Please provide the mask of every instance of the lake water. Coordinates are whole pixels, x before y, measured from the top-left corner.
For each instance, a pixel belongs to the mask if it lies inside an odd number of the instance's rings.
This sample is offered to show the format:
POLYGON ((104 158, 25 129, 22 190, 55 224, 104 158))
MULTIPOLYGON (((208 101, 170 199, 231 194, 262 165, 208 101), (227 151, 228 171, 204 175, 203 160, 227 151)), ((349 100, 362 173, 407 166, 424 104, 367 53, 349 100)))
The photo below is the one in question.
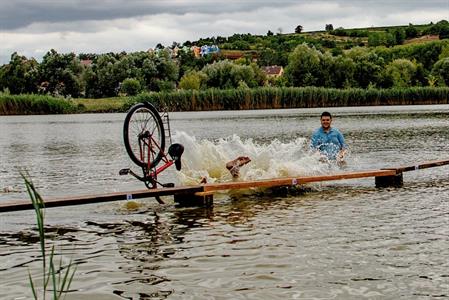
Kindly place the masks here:
MULTIPOLYGON (((136 210, 126 209, 126 201, 46 209, 45 222, 49 240, 66 262, 71 259, 78 265, 68 299, 403 299, 449 299, 449 166, 404 173, 404 187, 376 189, 372 178, 331 182, 309 186, 306 193, 283 195, 267 190, 223 192, 215 196, 213 208, 175 208, 170 197, 163 198, 168 204, 160 205, 153 199, 141 199, 136 210)), ((117 175, 120 168, 130 167, 138 171, 127 156, 122 140, 123 114, 93 114, 89 115, 23 116, 0 116, 0 191, 0 201, 27 198, 19 170, 27 170, 43 198, 144 189, 143 184, 130 177, 117 175)), ((224 167, 225 162, 239 155, 249 155, 253 161, 242 169, 241 180, 319 174, 339 171, 337 167, 320 163, 317 157, 308 152, 308 138, 319 125, 319 115, 323 109, 291 109, 285 110, 236 111, 170 113, 173 142, 181 142, 185 147, 182 173, 169 168, 160 179, 178 184, 192 184, 205 177, 211 182, 232 180, 224 167)), ((334 115, 334 126, 342 131, 350 148, 346 170, 363 170, 414 164, 423 161, 449 158, 449 105, 344 108, 329 108, 334 115)), ((39 280, 41 262, 33 211, 0 213, 0 299, 31 299, 32 295, 28 282, 28 271, 39 280)))

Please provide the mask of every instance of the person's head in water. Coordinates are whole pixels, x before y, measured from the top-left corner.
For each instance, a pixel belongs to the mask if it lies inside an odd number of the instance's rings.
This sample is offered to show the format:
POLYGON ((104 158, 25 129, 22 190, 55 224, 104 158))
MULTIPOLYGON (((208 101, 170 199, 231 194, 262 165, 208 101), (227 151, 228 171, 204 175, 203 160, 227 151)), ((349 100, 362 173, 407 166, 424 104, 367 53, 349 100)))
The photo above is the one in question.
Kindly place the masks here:
POLYGON ((331 128, 332 118, 331 114, 328 112, 326 111, 322 113, 320 118, 321 124, 322 127, 324 131, 328 131, 331 128))

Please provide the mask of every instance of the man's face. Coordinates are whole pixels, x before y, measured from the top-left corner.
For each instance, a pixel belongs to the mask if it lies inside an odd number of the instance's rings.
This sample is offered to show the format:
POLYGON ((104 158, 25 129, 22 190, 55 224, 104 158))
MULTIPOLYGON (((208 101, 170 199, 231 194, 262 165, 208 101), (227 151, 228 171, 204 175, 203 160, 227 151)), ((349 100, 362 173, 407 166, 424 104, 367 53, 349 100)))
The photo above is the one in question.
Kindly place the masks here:
POLYGON ((320 118, 321 122, 321 125, 324 130, 328 130, 331 126, 332 120, 332 118, 328 116, 324 116, 320 118))

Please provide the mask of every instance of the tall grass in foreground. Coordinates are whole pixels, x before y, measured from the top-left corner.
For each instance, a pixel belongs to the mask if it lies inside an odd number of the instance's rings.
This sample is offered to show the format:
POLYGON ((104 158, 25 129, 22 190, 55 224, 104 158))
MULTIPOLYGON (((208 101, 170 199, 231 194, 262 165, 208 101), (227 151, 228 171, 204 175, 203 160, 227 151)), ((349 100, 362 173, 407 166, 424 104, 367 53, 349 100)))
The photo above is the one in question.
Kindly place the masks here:
POLYGON ((45 95, 26 94, 12 95, 8 93, 0 92, 0 115, 17 115, 40 114, 54 114, 71 113, 77 111, 77 107, 68 100, 45 95))
MULTIPOLYGON (((58 266, 55 266, 55 247, 52 245, 49 255, 47 251, 46 246, 44 223, 44 202, 42 198, 35 188, 28 174, 21 173, 22 178, 23 178, 36 215, 37 225, 40 243, 40 249, 42 256, 42 276, 43 280, 42 295, 42 299, 46 299, 47 292, 52 292, 52 299, 59 299, 68 292, 76 270, 76 266, 71 262, 65 266, 62 265, 62 257, 59 261, 58 266)), ((38 290, 34 283, 31 273, 29 271, 29 279, 34 299, 39 299, 38 294, 38 290)))

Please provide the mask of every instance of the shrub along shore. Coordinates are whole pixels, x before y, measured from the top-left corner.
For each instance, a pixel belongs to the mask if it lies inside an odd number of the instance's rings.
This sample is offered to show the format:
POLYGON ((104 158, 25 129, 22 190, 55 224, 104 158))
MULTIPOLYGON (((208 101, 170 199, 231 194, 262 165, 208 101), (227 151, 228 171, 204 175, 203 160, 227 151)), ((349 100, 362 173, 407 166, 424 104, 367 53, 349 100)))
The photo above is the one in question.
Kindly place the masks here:
POLYGON ((0 115, 51 114, 80 113, 115 112, 124 112, 135 103, 139 102, 148 101, 152 103, 157 107, 163 108, 169 111, 194 111, 227 110, 267 109, 361 106, 396 105, 418 105, 449 104, 449 87, 421 87, 382 89, 334 89, 318 87, 285 87, 281 88, 269 87, 250 89, 246 88, 225 90, 213 89, 201 91, 187 90, 165 93, 146 93, 131 97, 125 97, 102 99, 65 99, 42 95, 12 95, 0 92, 0 115))

